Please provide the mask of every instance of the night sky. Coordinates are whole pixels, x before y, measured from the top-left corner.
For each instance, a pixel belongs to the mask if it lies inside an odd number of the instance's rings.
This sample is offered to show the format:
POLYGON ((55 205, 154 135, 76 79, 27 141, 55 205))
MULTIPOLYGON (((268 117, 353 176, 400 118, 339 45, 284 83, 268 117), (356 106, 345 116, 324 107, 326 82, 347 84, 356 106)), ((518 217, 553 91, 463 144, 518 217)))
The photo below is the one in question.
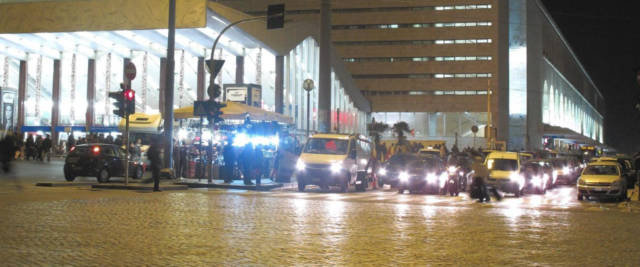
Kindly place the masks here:
POLYGON ((596 0, 542 0, 554 19, 577 56, 605 97, 606 107, 604 135, 606 144, 626 153, 634 153, 640 151, 640 112, 633 108, 640 96, 640 87, 636 81, 636 70, 640 65, 640 7, 640 1, 632 0, 614 0, 608 1, 596 0))

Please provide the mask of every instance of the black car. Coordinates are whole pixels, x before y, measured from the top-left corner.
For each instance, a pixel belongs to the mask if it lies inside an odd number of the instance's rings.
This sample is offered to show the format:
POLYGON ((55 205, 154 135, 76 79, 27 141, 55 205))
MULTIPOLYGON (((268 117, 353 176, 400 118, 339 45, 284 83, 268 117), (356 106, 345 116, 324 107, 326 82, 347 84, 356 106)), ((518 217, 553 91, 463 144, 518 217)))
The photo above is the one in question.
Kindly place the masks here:
MULTIPOLYGON (((73 181, 78 176, 95 176, 100 183, 108 182, 111 177, 124 177, 125 150, 116 145, 108 144, 82 144, 72 148, 66 158, 64 168, 64 173, 66 181, 73 181)), ((131 177, 138 179, 142 178, 145 170, 145 164, 139 159, 133 157, 129 164, 129 173, 131 177)))
POLYGON ((405 190, 409 190, 409 193, 422 193, 437 194, 441 193, 444 188, 449 177, 447 172, 444 170, 444 166, 439 157, 422 157, 407 164, 404 170, 401 170, 398 176, 399 180, 397 185, 399 193, 404 193, 405 190))
POLYGON ((547 162, 539 160, 532 160, 526 162, 522 164, 520 171, 520 175, 525 178, 525 185, 522 190, 521 194, 526 191, 528 193, 545 194, 547 189, 553 184, 552 175, 552 168, 547 162))
POLYGON ((393 187, 398 187, 399 177, 401 171, 405 170, 408 164, 415 161, 420 160, 419 156, 415 154, 405 153, 400 153, 392 156, 387 161, 382 164, 378 171, 378 176, 379 180, 378 182, 381 186, 387 184, 393 187))

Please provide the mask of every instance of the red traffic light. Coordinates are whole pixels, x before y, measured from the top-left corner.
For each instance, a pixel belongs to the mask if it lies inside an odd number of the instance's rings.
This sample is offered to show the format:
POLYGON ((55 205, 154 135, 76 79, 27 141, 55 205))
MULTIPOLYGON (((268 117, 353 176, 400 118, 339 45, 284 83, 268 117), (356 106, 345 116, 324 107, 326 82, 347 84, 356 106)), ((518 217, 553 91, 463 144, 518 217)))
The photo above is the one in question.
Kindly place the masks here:
POLYGON ((135 91, 134 91, 130 89, 129 89, 124 92, 124 96, 127 101, 131 101, 135 99, 135 91))

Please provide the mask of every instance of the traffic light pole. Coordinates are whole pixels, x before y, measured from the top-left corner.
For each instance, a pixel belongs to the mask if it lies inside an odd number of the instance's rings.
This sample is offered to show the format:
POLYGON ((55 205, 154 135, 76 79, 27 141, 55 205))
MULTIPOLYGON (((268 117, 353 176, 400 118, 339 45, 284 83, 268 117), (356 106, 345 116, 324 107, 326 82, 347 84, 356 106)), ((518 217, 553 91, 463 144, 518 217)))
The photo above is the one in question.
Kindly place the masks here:
POLYGON ((129 148, 129 115, 127 111, 125 114, 125 131, 124 135, 125 151, 125 164, 124 168, 125 178, 125 185, 128 185, 129 171, 129 162, 130 164, 129 157, 130 153, 129 148))

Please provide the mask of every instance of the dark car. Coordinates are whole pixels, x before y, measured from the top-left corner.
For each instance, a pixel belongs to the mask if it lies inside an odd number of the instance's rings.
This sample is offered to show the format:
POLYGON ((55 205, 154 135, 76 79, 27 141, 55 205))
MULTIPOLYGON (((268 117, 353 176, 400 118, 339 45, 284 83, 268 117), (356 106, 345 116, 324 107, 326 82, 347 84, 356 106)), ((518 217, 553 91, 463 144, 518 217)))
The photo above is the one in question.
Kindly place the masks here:
POLYGON ((550 164, 552 165, 554 170, 553 174, 553 178, 555 181, 555 185, 562 184, 567 185, 571 185, 575 184, 579 175, 578 168, 573 164, 571 160, 563 158, 556 158, 552 159, 549 159, 550 164))
POLYGON ((538 161, 534 160, 526 162, 522 165, 520 170, 520 174, 525 180, 525 185, 523 191, 530 193, 544 194, 549 187, 553 183, 552 176, 552 171, 545 161, 538 161))
POLYGON ((391 157, 385 162, 381 166, 378 171, 379 183, 381 185, 388 184, 392 187, 398 187, 399 177, 401 171, 406 170, 407 165, 415 161, 420 160, 419 156, 415 154, 405 153, 399 153, 401 154, 396 154, 391 157))
POLYGON ((445 171, 443 162, 441 161, 439 157, 421 157, 420 159, 408 164, 406 169, 400 173, 399 177, 398 188, 399 193, 403 193, 406 189, 411 193, 422 193, 437 194, 441 193, 449 177, 447 172, 445 171))
MULTIPOLYGON (((64 173, 66 181, 73 181, 78 176, 95 176, 100 183, 108 182, 111 177, 124 177, 125 154, 125 150, 116 145, 108 144, 85 144, 72 147, 66 158, 64 168, 64 173)), ((145 170, 145 164, 138 158, 133 157, 129 164, 129 172, 132 177, 138 179, 142 178, 145 170)))

